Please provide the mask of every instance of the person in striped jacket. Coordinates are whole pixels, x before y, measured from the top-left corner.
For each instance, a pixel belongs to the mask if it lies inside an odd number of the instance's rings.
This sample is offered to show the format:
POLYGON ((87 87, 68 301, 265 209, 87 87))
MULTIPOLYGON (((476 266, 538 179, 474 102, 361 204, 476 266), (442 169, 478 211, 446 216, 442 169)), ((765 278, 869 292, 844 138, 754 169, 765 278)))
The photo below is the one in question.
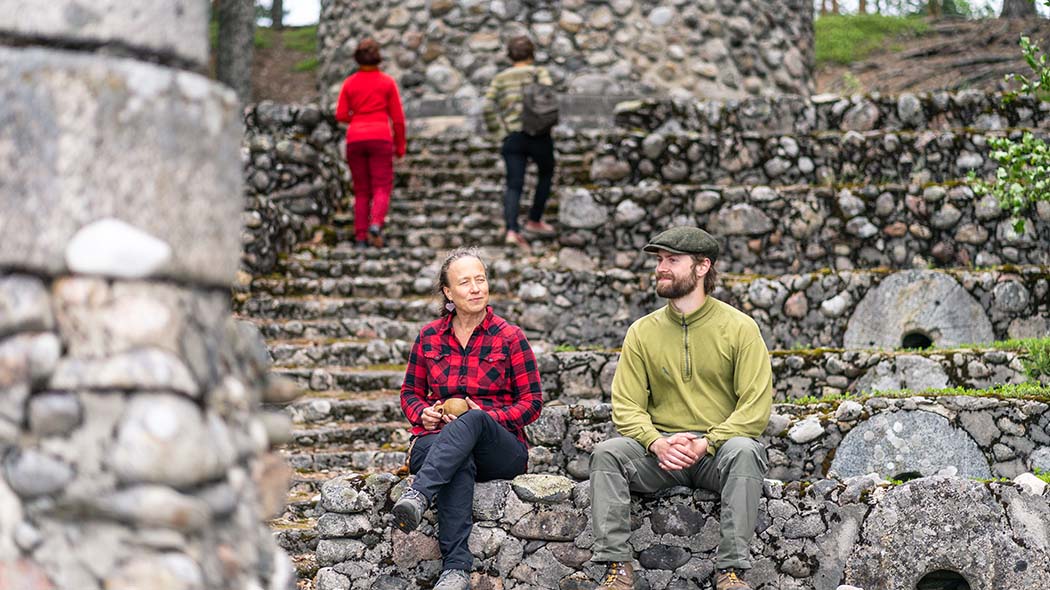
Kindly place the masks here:
POLYGON ((487 131, 502 138, 501 154, 506 166, 506 187, 504 195, 504 218, 506 226, 506 243, 516 245, 528 253, 530 246, 519 225, 518 216, 527 163, 530 159, 537 165, 538 177, 532 202, 524 228, 525 233, 540 237, 550 237, 556 233, 555 228, 541 219, 550 194, 555 167, 554 145, 550 132, 533 136, 522 131, 523 87, 535 81, 546 86, 553 83, 548 69, 534 65, 534 44, 526 35, 511 38, 508 44, 508 55, 513 65, 497 74, 491 82, 485 96, 483 113, 487 131))

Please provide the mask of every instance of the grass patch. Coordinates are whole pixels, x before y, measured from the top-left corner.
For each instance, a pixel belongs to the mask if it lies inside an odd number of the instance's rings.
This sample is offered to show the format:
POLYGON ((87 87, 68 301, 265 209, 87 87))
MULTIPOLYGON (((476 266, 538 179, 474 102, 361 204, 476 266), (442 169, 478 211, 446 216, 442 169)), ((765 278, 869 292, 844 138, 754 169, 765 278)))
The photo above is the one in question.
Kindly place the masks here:
POLYGON ((858 61, 884 45, 885 38, 907 35, 920 35, 926 32, 928 25, 921 17, 910 16, 906 17, 875 15, 825 15, 816 19, 814 23, 816 64, 819 66, 831 63, 845 65, 858 61))
MULTIPOLYGON (((285 48, 308 54, 317 54, 317 25, 303 27, 287 28, 279 32, 267 27, 256 27, 254 35, 254 48, 259 49, 268 49, 274 46, 279 34, 285 48)), ((209 23, 209 40, 212 51, 216 51, 218 38, 218 22, 213 18, 209 23)), ((307 71, 298 68, 310 60, 305 60, 296 65, 297 71, 307 71)), ((312 69, 316 67, 316 62, 313 67, 306 69, 312 69)))
POLYGON ((293 67, 294 70, 298 72, 308 72, 316 70, 319 65, 318 57, 310 57, 296 63, 293 67))
POLYGON ((317 25, 284 29, 282 36, 285 47, 300 52, 313 54, 317 52, 317 25))
POLYGON ((941 397, 948 396, 992 397, 1002 399, 1021 399, 1034 400, 1046 402, 1050 401, 1050 387, 1032 381, 1019 384, 1008 384, 998 385, 988 389, 971 389, 962 387, 922 390, 907 390, 909 389, 870 392, 858 396, 850 393, 820 397, 806 396, 777 403, 785 403, 795 405, 814 405, 824 403, 831 403, 836 404, 841 401, 850 400, 861 402, 875 398, 941 397))
POLYGON ((1026 370, 1027 377, 1034 381, 1045 375, 1050 375, 1050 337, 1045 338, 1007 340, 994 343, 993 347, 1004 350, 1017 350, 1024 351, 1026 358, 1021 358, 1026 370))

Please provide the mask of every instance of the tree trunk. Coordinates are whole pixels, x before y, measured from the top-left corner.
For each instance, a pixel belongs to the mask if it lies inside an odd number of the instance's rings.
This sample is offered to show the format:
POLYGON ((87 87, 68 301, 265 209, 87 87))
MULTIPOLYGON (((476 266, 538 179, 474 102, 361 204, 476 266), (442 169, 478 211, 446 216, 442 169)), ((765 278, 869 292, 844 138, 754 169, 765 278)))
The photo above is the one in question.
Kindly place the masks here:
POLYGON ((283 0, 272 0, 271 12, 272 28, 276 30, 280 30, 283 29, 283 19, 284 13, 283 4, 283 0))
POLYGON ((1037 13, 1035 4, 1033 0, 1004 0, 1000 18, 1028 18, 1037 17, 1037 13))
POLYGON ((839 9, 838 0, 831 0, 831 9, 832 13, 836 15, 840 14, 839 9))
POLYGON ((255 24, 255 9, 253 0, 218 0, 218 37, 216 53, 216 71, 218 80, 234 89, 242 103, 251 101, 251 82, 255 24))
POLYGON ((867 1, 865 0, 859 0, 858 9, 858 14, 867 14, 867 1))
POLYGON ((927 16, 942 16, 942 11, 941 0, 930 0, 927 5, 927 16))

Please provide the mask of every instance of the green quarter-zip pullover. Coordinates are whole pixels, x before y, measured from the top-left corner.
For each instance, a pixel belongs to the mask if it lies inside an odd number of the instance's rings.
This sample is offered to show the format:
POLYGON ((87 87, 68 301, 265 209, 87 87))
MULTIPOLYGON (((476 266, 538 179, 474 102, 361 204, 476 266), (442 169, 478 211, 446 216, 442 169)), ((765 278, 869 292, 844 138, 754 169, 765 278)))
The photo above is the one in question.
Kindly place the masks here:
POLYGON ((621 435, 635 439, 646 448, 664 433, 689 432, 705 433, 712 456, 726 440, 737 436, 757 438, 767 426, 772 404, 772 371, 767 348, 753 319, 729 305, 709 296, 698 310, 684 316, 668 305, 635 321, 626 334, 612 385, 612 420, 621 435))

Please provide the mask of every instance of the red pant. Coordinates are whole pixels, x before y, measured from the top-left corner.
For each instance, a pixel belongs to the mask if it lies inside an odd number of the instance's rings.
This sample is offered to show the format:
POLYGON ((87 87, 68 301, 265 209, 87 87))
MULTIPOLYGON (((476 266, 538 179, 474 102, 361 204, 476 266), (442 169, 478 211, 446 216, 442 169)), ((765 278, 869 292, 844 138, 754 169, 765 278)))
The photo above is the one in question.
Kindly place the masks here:
POLYGON ((382 140, 367 140, 346 143, 346 156, 352 177, 355 198, 354 211, 355 240, 360 241, 366 240, 369 226, 374 224, 382 229, 388 209, 393 183, 393 142, 382 140))

